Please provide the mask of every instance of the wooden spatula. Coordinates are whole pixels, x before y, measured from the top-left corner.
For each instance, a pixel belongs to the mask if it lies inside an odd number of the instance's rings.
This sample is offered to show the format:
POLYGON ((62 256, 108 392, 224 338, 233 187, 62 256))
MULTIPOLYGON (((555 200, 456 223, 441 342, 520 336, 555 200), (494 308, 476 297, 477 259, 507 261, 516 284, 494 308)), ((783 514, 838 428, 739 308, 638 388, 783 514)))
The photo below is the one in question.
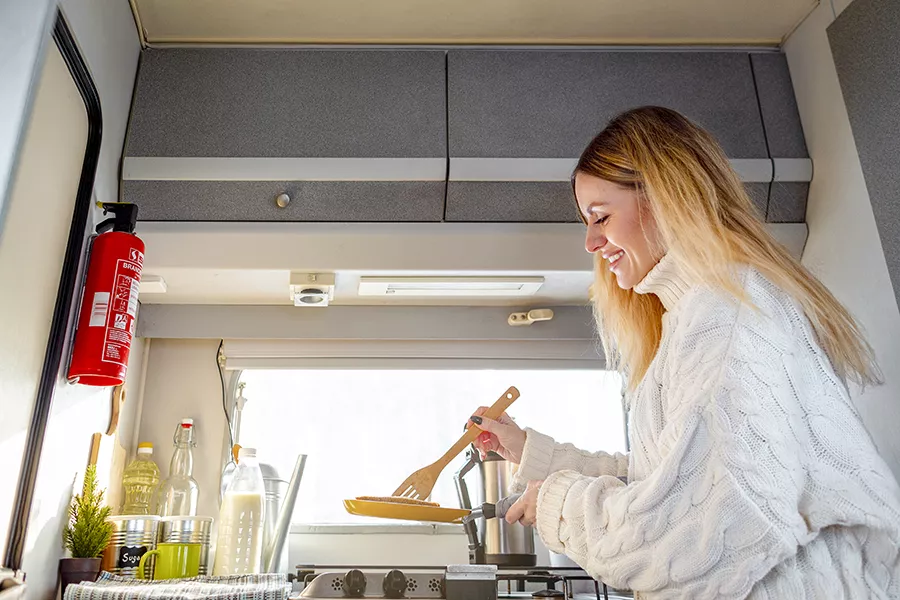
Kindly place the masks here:
MULTIPOLYGON (((435 462, 412 473, 395 491, 393 495, 423 500, 430 495, 438 477, 445 467, 461 452, 476 439, 482 430, 472 425, 445 454, 435 462)), ((520 395, 516 387, 511 387, 484 413, 484 417, 495 420, 507 410, 520 395)))

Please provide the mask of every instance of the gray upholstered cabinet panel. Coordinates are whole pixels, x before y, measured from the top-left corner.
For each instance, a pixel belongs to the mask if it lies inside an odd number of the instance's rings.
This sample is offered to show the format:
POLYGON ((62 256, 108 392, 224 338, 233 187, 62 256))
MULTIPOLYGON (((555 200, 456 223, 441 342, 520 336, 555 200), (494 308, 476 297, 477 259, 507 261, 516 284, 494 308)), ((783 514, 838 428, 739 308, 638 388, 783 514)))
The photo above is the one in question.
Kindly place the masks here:
POLYGON ((456 51, 448 53, 448 100, 450 157, 498 157, 575 158, 610 118, 623 111, 640 105, 655 104, 677 109, 714 132, 731 158, 767 158, 766 146, 748 53, 504 51, 456 51))
POLYGON ((757 216, 762 220, 767 220, 767 214, 769 209, 770 183, 745 183, 744 188, 754 205, 757 211, 757 216))
POLYGON ((125 199, 139 204, 141 220, 150 221, 323 221, 346 222, 434 222, 442 219, 445 182, 426 181, 368 182, 303 181, 299 182, 270 181, 124 181, 125 199), (286 208, 277 208, 274 197, 283 192, 288 193, 292 200, 286 208))
POLYGON ((206 49, 149 50, 143 54, 125 155, 123 199, 139 204, 141 220, 206 221, 438 221, 442 218, 445 191, 446 137, 445 53, 441 51, 206 49), (294 199, 287 208, 277 209, 272 198, 282 191, 288 191, 294 199))
POLYGON ((900 299, 900 170, 898 166, 900 154, 900 61, 897 56, 900 45, 900 4, 895 0, 854 0, 827 29, 829 40, 869 196, 896 296, 900 299))
MULTIPOLYGON (((497 182, 461 181, 448 184, 446 220, 460 222, 578 222, 579 218, 570 182, 497 182)), ((767 211, 770 183, 746 183, 745 189, 756 207, 760 218, 764 219, 767 211)))
POLYGON ((126 157, 442 157, 446 156, 445 97, 445 53, 440 51, 373 51, 238 49, 204 49, 151 50, 143 52, 136 89, 126 157))
MULTIPOLYGON (((783 53, 759 53, 750 55, 770 157, 777 159, 809 158, 786 58, 783 53)), ((805 218, 809 182, 789 182, 773 181, 770 187, 767 208, 763 213, 768 222, 779 223, 804 222, 805 218)))
POLYGON ((460 181, 448 183, 447 194, 446 220, 453 222, 578 222, 578 215, 572 192, 572 188, 570 182, 505 182, 483 181, 460 181))
POLYGON ((758 53, 750 55, 759 98, 759 102, 769 151, 772 158, 808 158, 808 153, 794 93, 786 56, 780 53, 758 53))
POLYGON ((809 188, 809 183, 799 182, 773 182, 771 186, 766 221, 773 223, 797 223, 804 222, 805 218, 809 188))

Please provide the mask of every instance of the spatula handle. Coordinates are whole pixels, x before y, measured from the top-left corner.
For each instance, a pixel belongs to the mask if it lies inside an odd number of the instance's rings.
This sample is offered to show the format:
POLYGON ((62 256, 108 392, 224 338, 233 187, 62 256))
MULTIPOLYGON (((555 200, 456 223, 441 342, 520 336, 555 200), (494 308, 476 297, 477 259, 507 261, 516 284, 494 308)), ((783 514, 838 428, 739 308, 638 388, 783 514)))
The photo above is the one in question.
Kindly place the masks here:
MULTIPOLYGON (((471 426, 449 450, 439 459, 433 464, 439 466, 441 470, 448 464, 461 452, 475 440, 482 430, 475 426, 471 426)), ((513 386, 508 389, 497 401, 486 410, 483 416, 490 419, 495 420, 501 416, 519 397, 519 391, 513 386)))

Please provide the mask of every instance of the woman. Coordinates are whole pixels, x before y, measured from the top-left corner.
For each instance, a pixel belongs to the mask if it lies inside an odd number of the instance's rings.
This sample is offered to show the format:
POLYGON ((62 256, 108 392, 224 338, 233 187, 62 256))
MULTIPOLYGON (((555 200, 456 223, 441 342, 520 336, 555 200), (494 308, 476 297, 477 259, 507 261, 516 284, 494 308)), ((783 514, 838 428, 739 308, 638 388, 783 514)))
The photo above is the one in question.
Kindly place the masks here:
POLYGON ((766 232, 722 150, 709 134, 672 110, 646 106, 616 117, 589 145, 576 166, 573 185, 579 212, 587 227, 586 247, 595 257, 594 311, 607 359, 627 378, 631 455, 586 452, 529 429, 521 430, 506 414, 497 421, 483 419, 479 408, 472 421, 484 430, 476 443, 481 452, 495 451, 519 465, 517 479, 527 490, 506 516, 508 521, 534 524, 547 548, 570 557, 594 576, 617 588, 636 590, 640 598, 900 598, 900 490, 853 408, 845 382, 876 383, 879 375, 871 350, 848 312, 766 232))

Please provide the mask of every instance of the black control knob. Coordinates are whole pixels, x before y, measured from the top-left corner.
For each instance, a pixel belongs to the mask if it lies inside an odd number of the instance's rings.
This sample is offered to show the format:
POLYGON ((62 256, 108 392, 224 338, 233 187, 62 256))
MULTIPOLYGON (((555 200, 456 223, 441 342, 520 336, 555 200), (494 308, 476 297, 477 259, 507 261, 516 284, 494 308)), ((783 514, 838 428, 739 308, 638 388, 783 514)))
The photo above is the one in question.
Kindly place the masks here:
POLYGON ((396 569, 388 572, 385 576, 383 582, 383 590, 385 598, 397 599, 404 597, 407 587, 407 578, 401 571, 396 569))
POLYGON ((361 598, 365 595, 367 581, 365 575, 361 570, 353 569, 346 574, 343 580, 342 587, 345 597, 354 598, 361 598))

